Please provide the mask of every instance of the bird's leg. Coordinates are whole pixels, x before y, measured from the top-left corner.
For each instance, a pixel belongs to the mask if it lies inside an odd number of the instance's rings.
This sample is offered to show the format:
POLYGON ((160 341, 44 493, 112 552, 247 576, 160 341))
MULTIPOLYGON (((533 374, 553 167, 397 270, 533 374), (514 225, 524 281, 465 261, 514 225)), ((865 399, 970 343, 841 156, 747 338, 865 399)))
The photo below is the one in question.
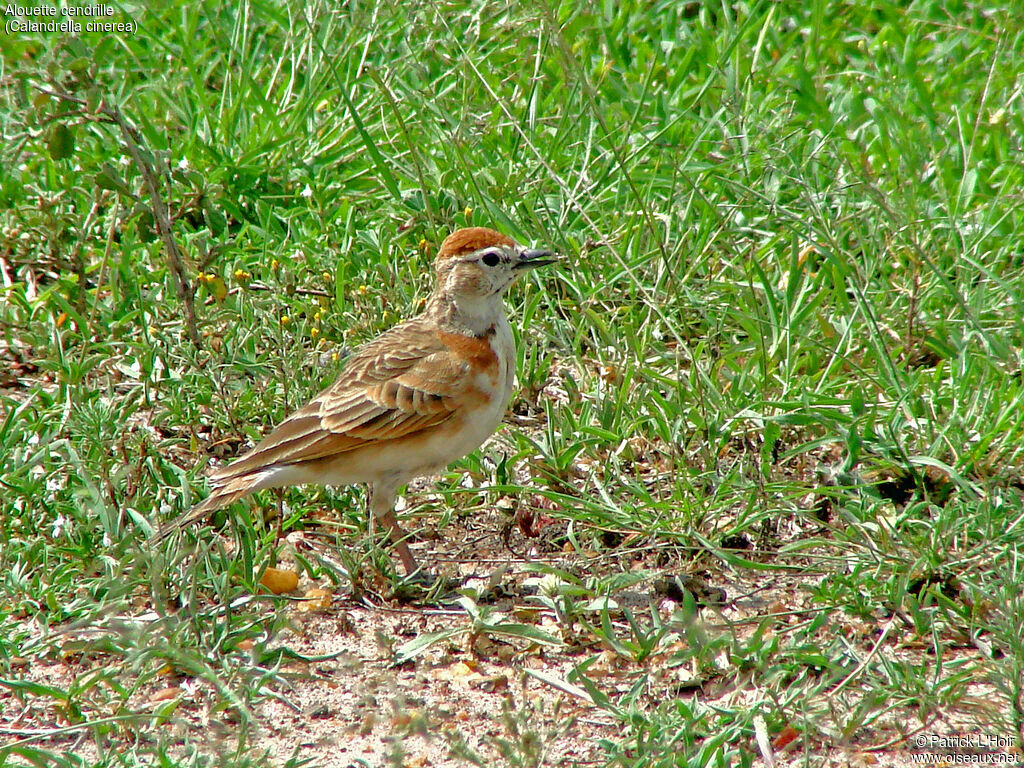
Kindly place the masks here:
POLYGON ((284 489, 275 489, 277 500, 277 510, 276 533, 275 541, 281 538, 283 531, 283 507, 284 489))
POLYGON ((371 485, 369 491, 369 504, 371 516, 371 527, 374 519, 379 519, 389 531, 395 549, 408 576, 412 574, 419 568, 405 538, 407 534, 399 526, 394 510, 394 504, 396 496, 395 489, 388 487, 375 487, 371 485))

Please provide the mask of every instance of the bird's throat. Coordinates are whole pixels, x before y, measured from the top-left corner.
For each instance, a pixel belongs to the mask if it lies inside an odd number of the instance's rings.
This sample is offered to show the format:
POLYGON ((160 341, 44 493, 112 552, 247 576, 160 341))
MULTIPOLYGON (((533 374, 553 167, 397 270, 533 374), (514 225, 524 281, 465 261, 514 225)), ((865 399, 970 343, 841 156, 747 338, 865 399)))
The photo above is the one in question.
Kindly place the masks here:
POLYGON ((496 326, 503 322, 507 322, 504 305, 500 296, 456 296, 449 294, 442 294, 433 296, 426 310, 443 326, 464 334, 480 338, 494 335, 496 326))

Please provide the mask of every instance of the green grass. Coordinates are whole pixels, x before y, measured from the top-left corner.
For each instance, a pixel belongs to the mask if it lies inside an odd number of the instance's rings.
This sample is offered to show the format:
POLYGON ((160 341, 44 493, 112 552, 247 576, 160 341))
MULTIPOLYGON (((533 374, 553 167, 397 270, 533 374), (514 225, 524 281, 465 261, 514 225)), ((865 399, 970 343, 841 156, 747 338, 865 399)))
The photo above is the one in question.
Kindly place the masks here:
MULTIPOLYGON (((244 600, 273 549, 272 532, 240 521, 237 554, 187 538, 150 548, 151 527, 192 505, 215 447, 230 455, 331 379, 342 352, 397 322, 428 290, 431 253, 453 227, 486 224, 565 255, 567 267, 535 277, 512 294, 522 399, 540 425, 507 429, 493 465, 471 455, 439 482, 441 526, 455 507, 538 493, 572 526, 571 541, 614 564, 564 605, 583 635, 621 649, 638 682, 628 693, 604 692, 582 656, 574 681, 622 728, 603 748, 609 766, 751 764, 759 717, 772 738, 792 724, 806 760, 880 745, 916 730, 1023 733, 1024 647, 1021 634, 1024 290, 1022 191, 1024 27, 1012 3, 775 3, 293 4, 258 1, 235 6, 179 3, 116 6, 120 18, 139 21, 138 35, 84 34, 79 42, 35 32, 0 38, 0 253, 4 284, 0 306, 0 687, 10 692, 0 722, 10 728, 19 708, 53 711, 100 746, 101 766, 170 759, 165 739, 132 741, 155 721, 127 704, 169 664, 215 686, 215 708, 251 725, 254 706, 277 679, 272 640, 288 621, 284 605, 244 600), (753 626, 724 613, 680 616, 661 627, 643 611, 603 618, 573 601, 599 597, 628 567, 605 534, 635 534, 660 554, 645 565, 711 569, 724 583, 781 590, 753 626), (151 196, 111 114, 138 128, 132 142, 156 176, 195 299, 199 345, 191 344, 177 275, 155 228, 151 196), (742 704, 644 694, 652 661, 748 690, 742 704), (22 666, 69 653, 107 660, 69 689, 25 683, 22 666), (70 626, 109 628, 69 652, 59 631, 70 626), (458 488, 464 470, 492 488, 474 495, 458 488), (124 760, 106 746, 114 738, 134 745, 124 760), (155 622, 119 622, 151 609, 155 622)), ((362 566, 360 492, 301 489, 285 496, 295 516, 331 505, 338 512, 350 575, 362 566)), ((81 765, 40 740, 6 747, 0 737, 0 760, 81 765)), ((249 729, 220 764, 247 765, 249 729)), ((214 761, 189 742, 187 765, 214 761)))

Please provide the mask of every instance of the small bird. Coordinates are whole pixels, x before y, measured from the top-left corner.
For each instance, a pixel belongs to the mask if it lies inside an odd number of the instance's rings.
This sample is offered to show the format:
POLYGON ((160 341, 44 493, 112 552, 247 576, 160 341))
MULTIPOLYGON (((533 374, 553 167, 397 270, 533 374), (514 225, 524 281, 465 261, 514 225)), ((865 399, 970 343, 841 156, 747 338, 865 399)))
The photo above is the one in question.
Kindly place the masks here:
POLYGON ((415 573, 418 567, 393 510, 398 490, 414 477, 433 474, 480 446, 499 426, 513 391, 516 352, 502 297, 523 273, 557 261, 552 251, 523 248, 512 239, 487 227, 457 229, 443 241, 434 264, 437 282, 422 314, 391 329, 354 351, 336 381, 288 417, 251 450, 211 475, 212 494, 182 516, 157 530, 156 541, 257 490, 309 484, 330 485, 369 484, 369 511, 390 530, 392 541, 407 574, 415 573))

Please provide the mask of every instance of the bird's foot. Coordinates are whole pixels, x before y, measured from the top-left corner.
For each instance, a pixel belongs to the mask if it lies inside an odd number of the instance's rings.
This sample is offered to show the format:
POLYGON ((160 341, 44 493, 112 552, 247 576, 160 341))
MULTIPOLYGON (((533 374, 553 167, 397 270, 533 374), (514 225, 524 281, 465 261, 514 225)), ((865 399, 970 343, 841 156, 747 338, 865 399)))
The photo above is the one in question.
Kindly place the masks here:
POLYGON ((401 603, 430 603, 447 602, 453 594, 453 590, 460 586, 462 581, 445 576, 439 576, 418 568, 396 582, 390 598, 401 603))

